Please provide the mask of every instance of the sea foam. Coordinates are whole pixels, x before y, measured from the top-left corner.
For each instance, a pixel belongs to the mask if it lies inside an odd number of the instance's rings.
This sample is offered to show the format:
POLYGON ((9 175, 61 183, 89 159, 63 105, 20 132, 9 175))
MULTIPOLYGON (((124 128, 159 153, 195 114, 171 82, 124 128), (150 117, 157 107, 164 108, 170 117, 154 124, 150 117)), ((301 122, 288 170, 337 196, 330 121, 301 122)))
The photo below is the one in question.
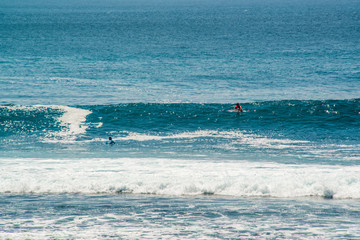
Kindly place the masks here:
POLYGON ((68 142, 66 143, 74 142, 78 136, 85 133, 88 126, 85 124, 86 120, 86 116, 92 113, 91 111, 83 109, 65 106, 59 106, 56 105, 52 106, 48 106, 48 107, 62 111, 63 111, 63 115, 57 119, 61 127, 61 131, 53 132, 49 132, 44 140, 44 141, 49 142, 63 142, 61 143, 68 142))
POLYGON ((292 165, 272 163, 257 163, 242 161, 218 161, 190 160, 118 158, 114 159, 92 159, 2 159, 0 193, 71 193, 94 194, 117 194, 122 193, 168 195, 178 196, 189 195, 220 195, 236 197, 276 197, 283 198, 306 197, 342 198, 360 198, 360 178, 358 174, 360 167, 356 166, 314 165, 292 165))

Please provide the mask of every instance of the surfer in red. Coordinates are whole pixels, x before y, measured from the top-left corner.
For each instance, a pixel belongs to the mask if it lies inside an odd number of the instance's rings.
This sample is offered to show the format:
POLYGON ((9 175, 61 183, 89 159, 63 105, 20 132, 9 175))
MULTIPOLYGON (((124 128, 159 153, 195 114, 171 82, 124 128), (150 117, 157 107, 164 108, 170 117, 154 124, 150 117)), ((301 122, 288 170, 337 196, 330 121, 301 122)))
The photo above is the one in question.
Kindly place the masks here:
POLYGON ((239 112, 243 112, 243 110, 240 104, 238 102, 235 107, 235 110, 239 112))

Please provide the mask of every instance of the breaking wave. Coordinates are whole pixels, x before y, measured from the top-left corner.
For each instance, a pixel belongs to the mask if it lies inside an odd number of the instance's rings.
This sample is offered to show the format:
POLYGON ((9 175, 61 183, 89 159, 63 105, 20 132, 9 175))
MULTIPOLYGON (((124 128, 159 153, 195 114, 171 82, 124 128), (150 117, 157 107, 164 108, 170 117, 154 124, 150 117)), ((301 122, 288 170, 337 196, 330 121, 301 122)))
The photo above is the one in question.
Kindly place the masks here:
POLYGON ((191 160, 116 158, 112 159, 2 159, 2 163, 9 163, 9 168, 1 173, 0 193, 33 193, 37 194, 52 193, 112 194, 122 194, 126 193, 139 194, 172 195, 176 196, 215 195, 238 197, 276 197, 280 198, 313 197, 334 198, 338 199, 351 198, 360 198, 360 187, 359 166, 346 167, 333 165, 291 165, 272 163, 257 163, 242 161, 205 161, 191 160), (23 173, 19 177, 18 172, 23 173))

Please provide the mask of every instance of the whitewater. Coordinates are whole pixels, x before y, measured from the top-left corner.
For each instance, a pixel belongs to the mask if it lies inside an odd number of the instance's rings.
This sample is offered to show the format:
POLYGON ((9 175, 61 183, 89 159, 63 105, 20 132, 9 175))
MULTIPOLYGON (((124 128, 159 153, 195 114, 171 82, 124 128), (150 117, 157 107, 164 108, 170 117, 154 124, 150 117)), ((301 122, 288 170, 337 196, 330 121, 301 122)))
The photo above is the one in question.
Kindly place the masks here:
POLYGON ((316 197, 346 199, 360 199, 358 167, 347 167, 316 165, 286 165, 270 163, 258 163, 222 161, 205 161, 162 159, 133 159, 129 158, 107 159, 91 159, 68 160, 60 159, 2 159, 2 163, 7 166, 7 170, 1 172, 1 180, 0 192, 11 194, 62 194, 66 193, 79 194, 125 194, 123 193, 180 196, 215 195, 233 197, 274 197, 281 198, 316 197), (17 176, 21 172, 21 179, 17 176))

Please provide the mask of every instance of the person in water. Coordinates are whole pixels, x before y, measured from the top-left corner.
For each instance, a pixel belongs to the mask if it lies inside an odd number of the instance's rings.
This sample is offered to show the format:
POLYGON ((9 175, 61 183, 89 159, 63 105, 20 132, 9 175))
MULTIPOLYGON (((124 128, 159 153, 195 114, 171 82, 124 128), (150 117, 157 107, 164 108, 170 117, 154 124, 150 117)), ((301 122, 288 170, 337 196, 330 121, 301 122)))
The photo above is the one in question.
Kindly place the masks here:
POLYGON ((239 112, 243 112, 242 106, 238 103, 237 103, 235 107, 235 110, 239 112))
POLYGON ((106 141, 106 144, 109 144, 112 145, 116 143, 112 140, 112 136, 111 138, 110 136, 108 141, 106 141))

